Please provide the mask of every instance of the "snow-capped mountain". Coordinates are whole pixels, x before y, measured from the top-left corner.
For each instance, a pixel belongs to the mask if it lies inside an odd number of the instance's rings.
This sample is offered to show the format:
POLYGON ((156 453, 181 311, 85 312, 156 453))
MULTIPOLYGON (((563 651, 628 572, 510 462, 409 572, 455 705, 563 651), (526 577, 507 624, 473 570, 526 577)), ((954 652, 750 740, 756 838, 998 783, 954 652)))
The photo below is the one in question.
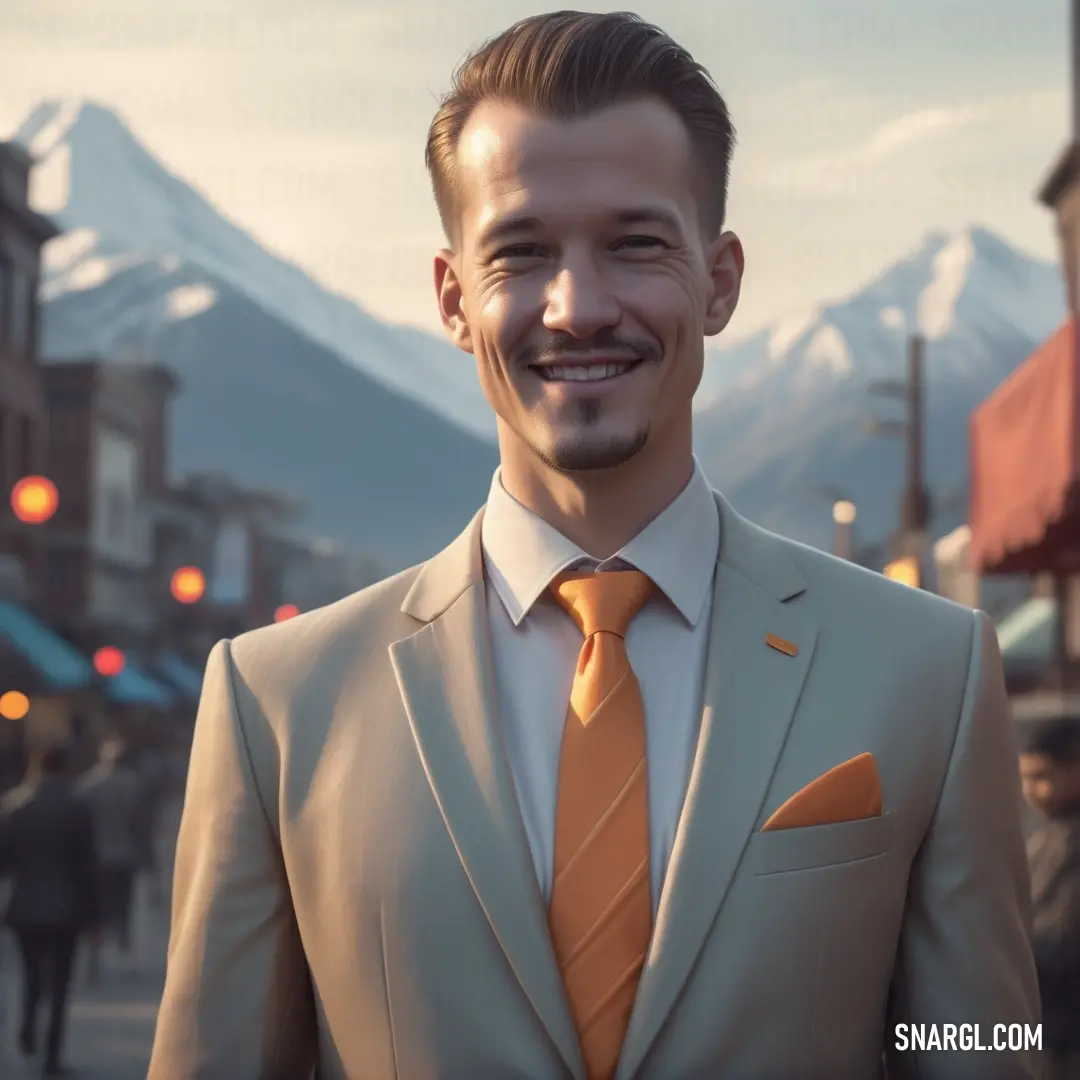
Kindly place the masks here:
POLYGON ((99 287, 121 270, 143 267, 152 277, 158 269, 187 269, 192 280, 187 290, 148 308, 119 310, 85 328, 87 349, 109 354, 137 333, 147 340, 179 313, 215 302, 211 280, 220 281, 274 314, 306 338, 347 359, 384 386, 429 407, 466 430, 492 441, 495 422, 476 382, 468 358, 447 343, 408 327, 392 327, 370 316, 349 299, 329 291, 296 266, 268 252, 254 238, 230 222, 201 195, 158 161, 114 111, 100 104, 68 100, 42 103, 24 121, 14 138, 34 155, 33 197, 36 205, 69 231, 46 251, 44 299, 99 287))
POLYGON ((1024 255, 981 226, 973 226, 954 234, 930 233, 913 253, 848 297, 783 321, 748 339, 720 350, 711 359, 713 385, 703 387, 697 410, 697 449, 713 481, 726 489, 742 510, 772 527, 815 543, 827 544, 832 526, 826 493, 840 491, 858 503, 860 534, 876 542, 894 526, 903 474, 903 448, 898 442, 866 434, 863 423, 872 416, 900 419, 899 404, 870 395, 871 382, 905 377, 907 333, 917 329, 926 339, 927 473, 939 501, 952 504, 939 523, 939 532, 962 519, 968 467, 967 436, 969 413, 1059 324, 1065 313, 1064 288, 1056 265, 1024 255))
POLYGON ((931 377, 985 383, 987 363, 1001 365, 1000 338, 1017 336, 1029 343, 1042 340, 1064 315, 1064 292, 1058 266, 1023 254, 982 226, 972 226, 956 233, 930 232, 915 251, 846 298, 792 315, 737 343, 722 345, 710 358, 696 405, 702 413, 729 392, 752 391, 769 383, 778 370, 798 377, 792 389, 801 395, 805 384, 854 376, 889 377, 898 374, 898 348, 905 334, 917 329, 933 344, 931 377))

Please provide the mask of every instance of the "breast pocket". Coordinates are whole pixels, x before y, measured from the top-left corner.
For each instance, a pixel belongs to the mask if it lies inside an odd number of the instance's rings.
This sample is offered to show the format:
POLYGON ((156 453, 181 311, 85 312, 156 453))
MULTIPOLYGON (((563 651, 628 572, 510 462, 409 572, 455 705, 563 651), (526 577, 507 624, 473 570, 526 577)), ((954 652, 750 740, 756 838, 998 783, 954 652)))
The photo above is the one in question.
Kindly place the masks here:
POLYGON ((751 838, 747 852, 748 865, 757 876, 837 865, 875 858, 888 852, 892 846, 893 818, 890 812, 878 817, 814 826, 758 832, 751 838))

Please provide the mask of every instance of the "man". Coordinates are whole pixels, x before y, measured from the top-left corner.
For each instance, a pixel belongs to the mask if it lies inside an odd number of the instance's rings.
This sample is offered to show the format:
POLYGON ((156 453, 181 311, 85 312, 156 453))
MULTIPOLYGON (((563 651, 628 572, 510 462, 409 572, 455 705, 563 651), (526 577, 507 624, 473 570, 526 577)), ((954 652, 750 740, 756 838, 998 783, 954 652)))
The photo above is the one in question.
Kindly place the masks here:
MULTIPOLYGON (((125 763, 125 744, 117 738, 105 739, 99 749, 99 761, 79 782, 79 792, 91 812, 100 869, 100 892, 102 907, 102 929, 116 946, 126 973, 131 971, 131 924, 135 879, 138 868, 145 862, 147 821, 147 813, 143 786, 137 773, 125 763)), ((92 944, 90 959, 90 978, 96 982, 100 975, 102 939, 97 936, 92 944)))
POLYGON ((902 1022, 997 1024, 1037 1021, 1016 757, 994 633, 987 619, 757 529, 710 489, 692 457, 691 404, 702 373, 704 337, 724 330, 738 298, 744 258, 739 239, 722 228, 732 127, 717 89, 683 49, 635 16, 562 13, 521 22, 466 61, 430 128, 427 158, 450 246, 435 257, 435 288, 449 336, 472 357, 497 419, 501 461, 485 509, 441 555, 325 609, 218 645, 208 662, 177 857, 173 937, 149 1080, 303 1076, 316 1062, 320 1078, 663 1080, 870 1080, 888 1051, 897 1076, 1020 1080, 1036 1074, 1022 1054, 894 1053, 885 1010, 902 1022))
POLYGON ((28 1057, 38 1050, 38 1013, 43 996, 49 998, 50 1008, 44 1058, 44 1075, 57 1076, 63 1072, 61 1057, 71 975, 79 934, 94 927, 98 916, 94 841, 87 812, 70 789, 68 748, 57 745, 43 754, 38 775, 7 793, 0 802, 0 876, 10 879, 11 889, 5 921, 17 940, 22 964, 22 1012, 18 1038, 21 1051, 28 1057))
POLYGON ((1034 726, 1019 760, 1025 798, 1047 822, 1030 838, 1029 853, 1034 903, 1033 944, 1044 1015, 1044 1045, 1053 1062, 1049 1080, 1080 1080, 1080 724, 1068 719, 1034 726))

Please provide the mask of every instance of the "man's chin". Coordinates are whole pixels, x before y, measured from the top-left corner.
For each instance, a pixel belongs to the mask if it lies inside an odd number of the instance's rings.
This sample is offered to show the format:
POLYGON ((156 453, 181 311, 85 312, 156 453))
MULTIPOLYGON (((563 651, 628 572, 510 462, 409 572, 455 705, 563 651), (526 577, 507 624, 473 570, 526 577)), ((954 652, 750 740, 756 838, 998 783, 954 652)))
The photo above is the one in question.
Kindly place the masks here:
POLYGON ((648 441, 648 430, 644 429, 631 436, 614 436, 604 439, 594 437, 559 440, 547 448, 534 448, 541 459, 552 469, 563 474, 570 474, 614 469, 626 464, 640 453, 648 441))

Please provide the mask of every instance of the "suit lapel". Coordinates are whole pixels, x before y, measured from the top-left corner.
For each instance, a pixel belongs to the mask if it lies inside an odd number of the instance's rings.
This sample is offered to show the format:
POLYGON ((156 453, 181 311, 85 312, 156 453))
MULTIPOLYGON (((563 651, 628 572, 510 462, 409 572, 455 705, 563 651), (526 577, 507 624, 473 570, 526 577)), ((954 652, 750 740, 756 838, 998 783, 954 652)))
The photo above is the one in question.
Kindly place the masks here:
POLYGON ((431 788, 469 880, 516 977, 575 1078, 584 1076, 580 1050, 548 932, 544 905, 537 882, 498 723, 490 655, 478 514, 461 538, 423 568, 401 609, 426 623, 417 632, 391 645, 390 654, 409 721, 431 788))
POLYGON ((775 538, 738 517, 718 495, 721 518, 721 551, 716 573, 701 729, 688 789, 667 872, 650 952, 647 958, 616 1079, 630 1080, 643 1062, 681 992, 728 891, 758 817, 797 705, 815 648, 817 628, 807 606, 788 602, 805 590, 797 572, 775 538), (765 644, 768 633, 798 646, 794 658, 765 644))

